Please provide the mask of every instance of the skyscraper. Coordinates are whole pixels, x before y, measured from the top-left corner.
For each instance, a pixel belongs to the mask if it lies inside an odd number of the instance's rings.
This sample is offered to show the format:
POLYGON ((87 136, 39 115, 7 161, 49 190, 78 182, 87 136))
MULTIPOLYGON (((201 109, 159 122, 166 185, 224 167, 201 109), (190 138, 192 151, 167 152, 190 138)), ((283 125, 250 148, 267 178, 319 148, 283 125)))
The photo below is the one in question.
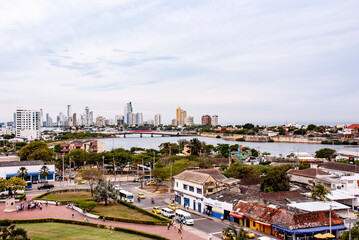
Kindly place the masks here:
POLYGON ((178 125, 183 126, 185 121, 185 119, 187 116, 187 112, 183 110, 179 107, 176 110, 176 118, 178 125))
POLYGON ((192 116, 189 116, 185 118, 185 125, 188 126, 193 126, 194 122, 194 121, 192 116))
POLYGON ((128 103, 127 103, 124 109, 124 114, 127 126, 128 125, 133 125, 133 121, 130 121, 130 117, 129 114, 132 113, 133 113, 132 103, 130 102, 128 103))
POLYGON ((72 122, 73 120, 73 126, 77 126, 78 125, 77 120, 77 114, 75 113, 73 113, 72 122))
POLYGON ((34 110, 29 110, 22 108, 18 108, 16 111, 16 137, 20 137, 29 139, 30 140, 40 139, 41 135, 40 127, 41 127, 40 111, 34 110))
POLYGON ((87 105, 85 108, 85 126, 89 126, 90 124, 89 108, 87 105))
POLYGON ((158 114, 155 114, 154 119, 154 126, 156 126, 156 127, 162 124, 161 121, 161 116, 158 112, 158 114))
POLYGON ((218 126, 218 115, 213 115, 211 119, 211 122, 212 126, 218 126))
POLYGON ((136 124, 139 125, 143 125, 143 114, 141 113, 136 113, 134 121, 135 126, 136 124))
POLYGON ((201 119, 201 125, 211 125, 211 117, 208 115, 203 115, 201 119))
POLYGON ((67 125, 70 126, 72 125, 72 121, 74 120, 72 120, 71 105, 67 105, 67 125))

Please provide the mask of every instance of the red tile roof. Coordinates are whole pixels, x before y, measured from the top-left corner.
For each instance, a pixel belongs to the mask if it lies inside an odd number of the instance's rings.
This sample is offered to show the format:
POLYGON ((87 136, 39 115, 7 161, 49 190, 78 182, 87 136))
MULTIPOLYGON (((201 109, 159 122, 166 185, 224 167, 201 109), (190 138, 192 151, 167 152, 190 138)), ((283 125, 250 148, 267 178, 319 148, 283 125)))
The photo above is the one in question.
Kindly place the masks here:
POLYGON ((357 132, 359 128, 359 124, 352 124, 347 127, 347 128, 356 130, 357 132))
MULTIPOLYGON (((268 207, 254 203, 240 201, 233 210, 242 214, 247 217, 266 223, 276 225, 288 229, 295 229, 316 227, 325 226, 329 226, 329 211, 323 211, 304 213, 300 214, 296 214, 285 209, 277 209, 268 207)), ((331 225, 339 225, 344 223, 333 210, 331 212, 331 225)))
POLYGON ((351 164, 335 162, 328 162, 321 165, 320 168, 334 170, 349 172, 355 173, 359 173, 359 166, 351 164))

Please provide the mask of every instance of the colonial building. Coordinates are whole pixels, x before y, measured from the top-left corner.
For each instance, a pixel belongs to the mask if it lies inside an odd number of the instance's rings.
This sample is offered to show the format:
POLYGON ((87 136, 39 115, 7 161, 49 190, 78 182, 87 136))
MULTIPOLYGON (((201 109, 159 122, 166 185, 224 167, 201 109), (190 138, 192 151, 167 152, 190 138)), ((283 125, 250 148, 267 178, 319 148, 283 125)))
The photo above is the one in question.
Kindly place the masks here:
POLYGON ((210 212, 212 216, 219 217, 224 214, 223 209, 216 208, 213 204, 211 205, 210 201, 204 202, 205 198, 209 195, 213 194, 222 190, 228 188, 229 185, 234 184, 237 180, 228 179, 223 175, 222 175, 218 169, 205 169, 201 170, 187 170, 175 176, 174 175, 175 182, 174 184, 175 200, 178 204, 183 205, 192 209, 196 211, 206 213, 210 212))
POLYGON ((93 152, 100 153, 105 151, 105 145, 104 143, 97 140, 83 140, 85 141, 80 140, 76 140, 69 143, 59 145, 62 147, 61 152, 65 154, 71 151, 76 149, 80 149, 87 152, 93 152))
POLYGON ((269 234, 273 235, 279 238, 286 239, 293 239, 309 237, 313 237, 314 234, 328 232, 331 230, 335 236, 337 232, 345 229, 343 222, 333 210, 326 211, 306 212, 297 212, 284 209, 278 209, 248 202, 240 201, 231 214, 231 221, 236 222, 246 227, 269 234))

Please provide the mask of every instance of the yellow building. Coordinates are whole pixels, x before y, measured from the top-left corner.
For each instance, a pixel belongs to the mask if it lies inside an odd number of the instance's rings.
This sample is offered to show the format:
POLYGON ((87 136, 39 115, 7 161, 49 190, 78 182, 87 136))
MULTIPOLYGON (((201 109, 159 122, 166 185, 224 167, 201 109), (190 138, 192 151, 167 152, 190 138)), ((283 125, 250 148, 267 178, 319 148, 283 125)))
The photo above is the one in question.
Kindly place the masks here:
POLYGON ((185 120, 187 117, 187 112, 183 110, 179 107, 176 110, 176 118, 178 125, 183 126, 185 122, 185 120))

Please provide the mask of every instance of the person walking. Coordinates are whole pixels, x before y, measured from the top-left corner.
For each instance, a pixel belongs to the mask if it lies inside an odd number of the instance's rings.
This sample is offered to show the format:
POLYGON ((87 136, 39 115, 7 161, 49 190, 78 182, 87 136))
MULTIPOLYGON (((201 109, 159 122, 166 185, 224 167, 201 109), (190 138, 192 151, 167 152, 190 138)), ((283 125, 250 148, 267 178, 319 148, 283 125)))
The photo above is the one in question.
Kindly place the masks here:
POLYGON ((103 216, 103 222, 105 222, 106 218, 105 220, 105 216, 103 216))
POLYGON ((208 240, 212 240, 212 235, 213 234, 209 233, 208 238, 208 240))
POLYGON ((72 219, 74 219, 74 212, 72 210, 72 219))
POLYGON ((181 225, 179 225, 178 228, 178 234, 182 234, 182 230, 181 232, 182 228, 181 230, 181 225))
POLYGON ((169 230, 171 225, 170 224, 169 222, 167 225, 168 230, 169 230))

